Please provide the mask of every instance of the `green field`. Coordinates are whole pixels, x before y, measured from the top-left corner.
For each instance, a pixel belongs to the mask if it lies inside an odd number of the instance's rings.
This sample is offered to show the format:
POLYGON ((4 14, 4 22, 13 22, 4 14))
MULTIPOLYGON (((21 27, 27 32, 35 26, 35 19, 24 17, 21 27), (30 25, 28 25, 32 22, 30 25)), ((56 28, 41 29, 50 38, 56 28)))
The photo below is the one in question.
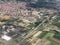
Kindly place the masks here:
POLYGON ((60 33, 55 33, 54 38, 55 38, 60 40, 60 33))
POLYGON ((44 38, 46 36, 48 32, 43 32, 37 37, 40 38, 44 38))
POLYGON ((54 41, 50 39, 50 44, 48 45, 59 45, 59 43, 54 41))

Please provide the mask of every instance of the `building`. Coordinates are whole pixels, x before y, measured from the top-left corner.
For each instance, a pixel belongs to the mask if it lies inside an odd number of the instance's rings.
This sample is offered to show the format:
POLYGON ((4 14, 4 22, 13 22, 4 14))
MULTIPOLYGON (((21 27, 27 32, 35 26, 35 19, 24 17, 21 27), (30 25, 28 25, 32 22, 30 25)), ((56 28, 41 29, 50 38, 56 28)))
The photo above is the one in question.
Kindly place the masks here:
POLYGON ((7 41, 11 40, 12 38, 6 35, 2 35, 2 37, 1 38, 7 41))

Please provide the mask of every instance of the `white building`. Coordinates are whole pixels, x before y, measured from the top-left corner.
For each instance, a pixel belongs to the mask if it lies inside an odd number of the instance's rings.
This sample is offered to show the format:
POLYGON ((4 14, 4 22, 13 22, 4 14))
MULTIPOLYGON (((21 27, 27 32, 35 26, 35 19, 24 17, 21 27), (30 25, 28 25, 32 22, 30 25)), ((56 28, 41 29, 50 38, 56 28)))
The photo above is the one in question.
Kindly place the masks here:
POLYGON ((7 41, 9 41, 11 38, 12 40, 12 38, 6 35, 2 35, 2 37, 1 38, 7 41))

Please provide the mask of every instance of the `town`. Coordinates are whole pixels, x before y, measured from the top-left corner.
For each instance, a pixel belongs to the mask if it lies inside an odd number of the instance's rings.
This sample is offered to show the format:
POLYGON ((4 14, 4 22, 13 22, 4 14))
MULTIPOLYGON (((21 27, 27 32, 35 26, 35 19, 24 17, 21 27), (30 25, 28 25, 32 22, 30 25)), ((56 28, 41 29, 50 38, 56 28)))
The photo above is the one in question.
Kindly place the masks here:
MULTIPOLYGON (((44 7, 40 8, 27 7, 27 4, 30 4, 26 1, 21 1, 17 2, 13 1, 8 2, 4 1, 6 2, 1 1, 0 4, 0 45, 60 45, 60 11, 59 10, 54 8, 55 9, 49 8, 42 8, 44 7)), ((34 3, 33 1, 32 3, 34 3)))

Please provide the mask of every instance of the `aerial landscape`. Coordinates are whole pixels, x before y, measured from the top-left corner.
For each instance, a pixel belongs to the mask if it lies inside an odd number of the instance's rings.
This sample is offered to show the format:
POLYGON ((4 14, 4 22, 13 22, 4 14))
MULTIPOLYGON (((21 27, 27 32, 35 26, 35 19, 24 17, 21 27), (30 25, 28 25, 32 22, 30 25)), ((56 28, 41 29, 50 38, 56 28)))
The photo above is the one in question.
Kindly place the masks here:
POLYGON ((60 0, 0 0, 0 45, 60 45, 60 0))

